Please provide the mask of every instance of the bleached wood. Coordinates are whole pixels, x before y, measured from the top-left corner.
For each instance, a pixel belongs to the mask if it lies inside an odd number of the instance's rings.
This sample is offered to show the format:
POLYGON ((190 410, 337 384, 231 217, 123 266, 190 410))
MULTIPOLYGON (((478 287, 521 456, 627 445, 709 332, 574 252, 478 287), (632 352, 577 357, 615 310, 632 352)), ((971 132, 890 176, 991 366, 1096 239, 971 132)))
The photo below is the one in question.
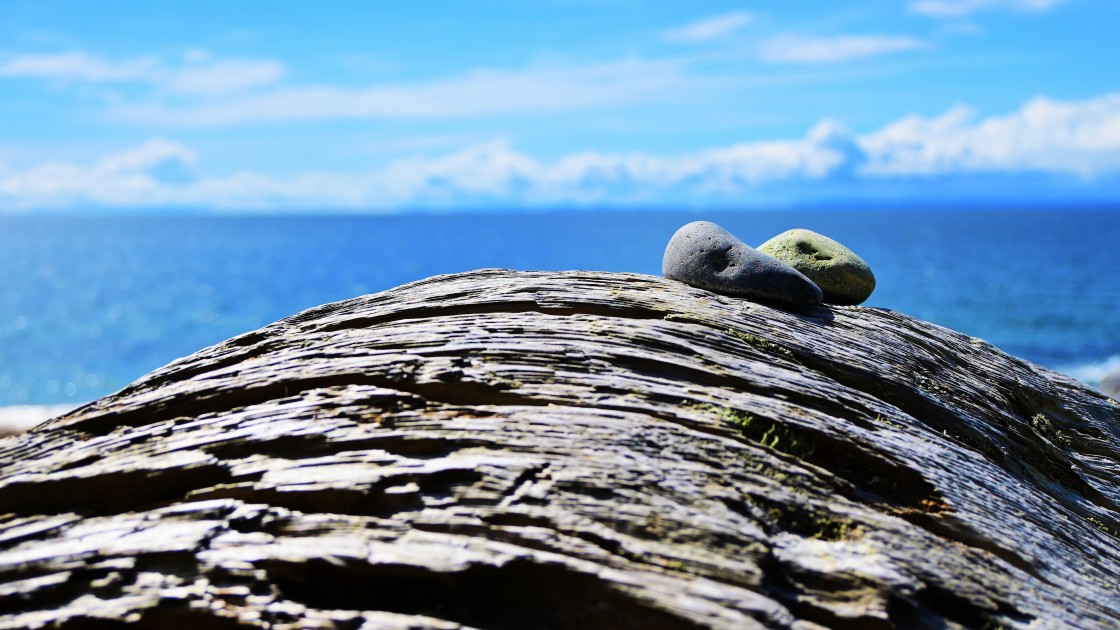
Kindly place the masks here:
POLYGON ((110 396, 0 444, 0 628, 208 627, 337 628, 662 628, 1117 627, 1120 623, 1120 405, 1065 377, 1004 354, 982 341, 884 309, 820 306, 794 310, 720 295, 648 275, 585 272, 539 273, 484 270, 420 281, 390 291, 318 307, 177 361, 110 396))

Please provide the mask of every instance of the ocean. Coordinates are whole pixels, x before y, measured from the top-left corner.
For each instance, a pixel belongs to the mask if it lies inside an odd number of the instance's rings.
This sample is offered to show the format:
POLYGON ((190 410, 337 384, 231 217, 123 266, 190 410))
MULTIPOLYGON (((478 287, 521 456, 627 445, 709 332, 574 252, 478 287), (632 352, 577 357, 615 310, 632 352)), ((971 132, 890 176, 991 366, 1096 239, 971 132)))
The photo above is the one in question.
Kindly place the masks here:
POLYGON ((0 406, 74 405, 106 395, 171 360, 313 306, 382 290, 433 275, 489 267, 535 270, 581 269, 659 274, 663 248, 676 228, 692 220, 714 220, 753 246, 795 226, 816 230, 845 244, 870 263, 879 286, 866 305, 892 309, 985 339, 1009 353, 1089 381, 1120 362, 1120 281, 1120 211, 1097 210, 811 211, 784 210, 729 212, 605 212, 589 211, 371 216, 245 217, 213 216, 6 216, 0 222, 0 406))

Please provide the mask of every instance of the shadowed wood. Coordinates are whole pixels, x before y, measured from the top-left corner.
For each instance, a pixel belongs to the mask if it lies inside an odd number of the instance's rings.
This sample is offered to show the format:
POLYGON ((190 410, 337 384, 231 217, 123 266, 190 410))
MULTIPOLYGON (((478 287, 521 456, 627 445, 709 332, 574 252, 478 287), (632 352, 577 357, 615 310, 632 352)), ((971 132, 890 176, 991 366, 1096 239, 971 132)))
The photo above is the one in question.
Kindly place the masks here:
POLYGON ((172 363, 119 392, 0 444, 0 628, 235 628, 663 628, 1116 627, 1120 622, 1120 405, 1067 378, 1002 353, 985 342, 884 309, 820 306, 791 310, 700 290, 661 277, 587 272, 538 273, 486 270, 420 281, 385 292, 318 307, 172 363))

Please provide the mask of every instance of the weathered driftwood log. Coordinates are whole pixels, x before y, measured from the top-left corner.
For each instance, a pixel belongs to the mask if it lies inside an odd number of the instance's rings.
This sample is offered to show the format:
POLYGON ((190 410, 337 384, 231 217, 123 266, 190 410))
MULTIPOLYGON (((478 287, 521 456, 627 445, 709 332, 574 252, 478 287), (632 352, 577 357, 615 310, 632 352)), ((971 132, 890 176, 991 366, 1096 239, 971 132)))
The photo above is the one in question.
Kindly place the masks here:
POLYGON ((582 272, 526 273, 488 270, 432 279, 308 311, 182 359, 112 395, 0 445, 0 627, 82 628, 155 627, 523 628, 1116 627, 1120 622, 1120 405, 1071 380, 1012 357, 984 342, 888 310, 823 306, 794 311, 719 295, 650 276, 582 272))

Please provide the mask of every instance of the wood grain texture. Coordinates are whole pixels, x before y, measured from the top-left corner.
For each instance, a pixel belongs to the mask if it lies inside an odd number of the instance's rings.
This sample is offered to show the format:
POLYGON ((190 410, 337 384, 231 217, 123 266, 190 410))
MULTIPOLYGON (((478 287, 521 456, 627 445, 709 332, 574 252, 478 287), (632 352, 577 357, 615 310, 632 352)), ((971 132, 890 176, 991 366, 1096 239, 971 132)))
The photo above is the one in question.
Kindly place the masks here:
POLYGON ((390 291, 318 307, 182 359, 113 394, 0 445, 0 628, 574 628, 885 628, 896 627, 1113 628, 1120 624, 1120 405, 1067 378, 1002 353, 980 340, 883 309, 820 306, 791 310, 700 290, 660 277, 589 272, 537 273, 484 270, 420 281, 390 291))

